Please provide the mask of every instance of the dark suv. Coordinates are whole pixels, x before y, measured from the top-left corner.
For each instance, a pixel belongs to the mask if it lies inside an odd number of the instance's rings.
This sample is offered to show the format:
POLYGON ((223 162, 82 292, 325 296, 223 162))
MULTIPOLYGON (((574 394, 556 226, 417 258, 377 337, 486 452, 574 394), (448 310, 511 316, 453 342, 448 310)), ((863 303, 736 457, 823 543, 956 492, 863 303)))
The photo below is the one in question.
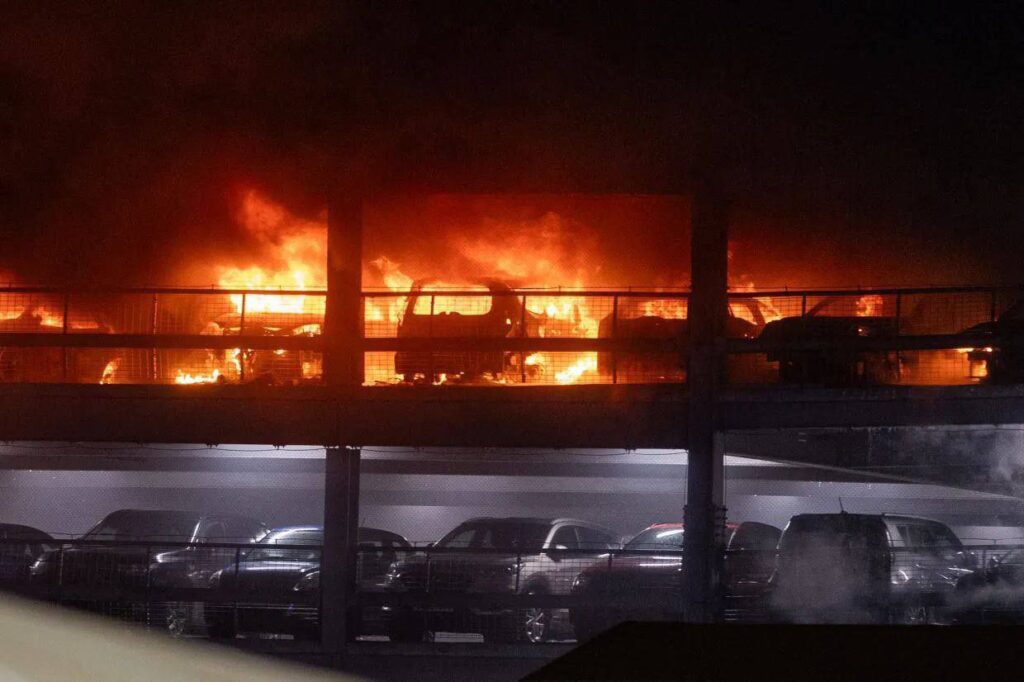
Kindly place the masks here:
POLYGON ((797 515, 791 519, 779 543, 776 569, 771 582, 771 609, 774 619, 786 622, 857 622, 914 624, 939 622, 945 619, 947 603, 959 580, 974 571, 974 556, 965 551, 960 541, 946 525, 933 520, 904 516, 838 513, 797 515))
POLYGON ((385 581, 386 588, 395 592, 437 596, 450 595, 480 595, 480 601, 463 606, 412 607, 407 605, 393 608, 389 633, 393 641, 419 641, 428 629, 436 631, 478 632, 488 641, 524 640, 535 644, 569 631, 567 611, 536 604, 518 609, 486 604, 486 595, 568 595, 578 573, 597 559, 597 554, 618 544, 611 531, 589 522, 573 519, 506 518, 477 518, 462 523, 425 551, 396 562, 389 571, 385 581))

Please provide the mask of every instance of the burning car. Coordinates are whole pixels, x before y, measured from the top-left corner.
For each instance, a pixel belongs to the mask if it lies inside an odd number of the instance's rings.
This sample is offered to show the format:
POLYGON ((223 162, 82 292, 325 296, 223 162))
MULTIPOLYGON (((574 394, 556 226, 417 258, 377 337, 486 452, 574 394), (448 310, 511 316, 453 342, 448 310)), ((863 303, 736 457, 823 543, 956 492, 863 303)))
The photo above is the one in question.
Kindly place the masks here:
POLYGON ((1024 299, 1019 299, 993 321, 982 323, 966 329, 963 333, 990 339, 985 345, 958 349, 967 355, 970 369, 970 378, 978 380, 986 380, 990 383, 1024 383, 1024 299))
MULTIPOLYGON (((598 338, 637 339, 670 341, 675 340, 681 345, 687 343, 689 338, 689 321, 686 316, 685 305, 654 306, 649 303, 639 307, 640 316, 609 314, 599 322, 598 338)), ((640 376, 648 380, 656 378, 663 381, 684 381, 686 374, 682 357, 675 354, 667 358, 665 353, 625 352, 599 352, 598 357, 598 373, 608 375, 614 374, 640 376)), ((725 332, 728 338, 754 338, 766 323, 761 304, 756 298, 745 298, 729 303, 725 332)))
POLYGON ((867 352, 840 348, 842 342, 860 338, 896 337, 900 329, 898 317, 878 314, 882 302, 880 296, 863 296, 856 300, 856 311, 849 311, 852 297, 830 296, 825 298, 802 315, 786 317, 767 323, 757 339, 771 344, 818 342, 822 347, 811 350, 784 350, 774 349, 767 352, 768 362, 778 362, 779 380, 783 383, 806 383, 832 385, 852 385, 866 383, 885 384, 898 382, 901 376, 900 357, 895 351, 867 352))
MULTIPOLYGON (((487 281, 484 286, 491 296, 456 296, 439 292, 427 292, 428 282, 422 281, 413 284, 407 299, 405 312, 398 327, 397 336, 401 338, 455 338, 496 339, 522 335, 524 321, 528 324, 536 318, 534 314, 524 309, 522 302, 506 284, 496 281, 487 281)), ((511 354, 504 351, 425 351, 408 350, 397 352, 395 358, 395 372, 407 382, 433 382, 442 376, 447 381, 470 381, 482 379, 499 379, 507 370, 511 354)))

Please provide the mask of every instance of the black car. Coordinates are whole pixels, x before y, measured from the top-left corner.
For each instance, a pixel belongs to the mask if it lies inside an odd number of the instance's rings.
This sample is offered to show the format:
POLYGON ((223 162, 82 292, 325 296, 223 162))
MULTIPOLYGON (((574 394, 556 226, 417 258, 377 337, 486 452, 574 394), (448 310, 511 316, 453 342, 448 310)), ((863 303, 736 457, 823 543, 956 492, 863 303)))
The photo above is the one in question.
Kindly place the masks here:
POLYGON ((897 382, 901 377, 900 356, 895 352, 880 351, 864 352, 843 347, 843 342, 863 338, 895 337, 901 328, 900 321, 896 316, 880 314, 881 302, 858 306, 859 299, 843 296, 833 296, 825 298, 801 315, 785 317, 766 324, 757 339, 768 344, 809 343, 816 344, 816 348, 799 350, 773 349, 766 353, 768 362, 778 362, 779 381, 783 383, 805 383, 831 385, 886 384, 897 382))
MULTIPOLYGON (((569 610, 576 638, 584 641, 617 623, 629 620, 673 620, 681 617, 685 593, 685 582, 682 576, 684 527, 682 523, 657 523, 646 528, 626 544, 622 550, 582 571, 573 584, 572 593, 581 603, 569 610)), ((773 526, 756 522, 727 525, 723 569, 723 587, 730 601, 747 601, 763 597, 774 563, 774 553, 781 531, 773 526)))
MULTIPOLYGON (((229 561, 236 550, 209 545, 219 543, 251 543, 264 536, 269 529, 257 519, 231 514, 203 514, 189 511, 123 509, 111 513, 81 538, 42 555, 31 569, 32 579, 38 585, 59 587, 67 593, 81 592, 80 605, 87 608, 108 608, 106 602, 90 603, 88 591, 95 588, 106 590, 124 590, 125 601, 132 602, 128 596, 146 589, 204 587, 209 575, 229 561)), ((134 602, 129 610, 132 617, 160 618, 172 632, 181 632, 200 618, 195 608, 178 602, 143 604, 134 602)))
MULTIPOLYGON (((323 531, 320 526, 293 526, 275 529, 265 536, 256 547, 240 558, 239 562, 226 565, 212 575, 209 583, 211 588, 236 593, 240 599, 237 608, 229 605, 207 609, 207 623, 209 635, 219 638, 232 638, 241 633, 290 635, 298 639, 319 639, 319 617, 318 600, 323 531)), ((396 552, 412 546, 404 537, 388 531, 372 528, 358 528, 359 559, 357 577, 361 589, 373 589, 381 583, 389 565, 396 559, 396 552)), ((375 623, 381 633, 384 627, 381 609, 365 609, 361 615, 359 627, 371 629, 375 623)))
POLYGON ((44 554, 57 548, 60 543, 43 531, 27 526, 15 524, 0 524, 0 588, 19 590, 27 588, 32 567, 44 554))
POLYGON ((568 595, 577 575, 610 548, 617 546, 617 540, 609 530, 588 522, 575 519, 509 518, 477 518, 462 523, 425 551, 396 562, 389 570, 385 583, 388 590, 404 595, 439 598, 439 603, 422 607, 404 605, 393 607, 389 633, 392 641, 420 641, 427 631, 480 633, 488 641, 523 641, 539 643, 570 633, 567 610, 550 608, 541 603, 518 609, 487 601, 488 597, 568 595), (452 597, 473 596, 475 602, 453 607, 442 602, 447 594, 452 597))
POLYGON ((974 572, 975 560, 949 528, 938 521, 907 516, 838 513, 797 515, 790 520, 779 542, 777 564, 771 583, 771 610, 775 620, 787 622, 880 623, 917 624, 943 622, 948 619, 950 598, 959 582, 974 572))

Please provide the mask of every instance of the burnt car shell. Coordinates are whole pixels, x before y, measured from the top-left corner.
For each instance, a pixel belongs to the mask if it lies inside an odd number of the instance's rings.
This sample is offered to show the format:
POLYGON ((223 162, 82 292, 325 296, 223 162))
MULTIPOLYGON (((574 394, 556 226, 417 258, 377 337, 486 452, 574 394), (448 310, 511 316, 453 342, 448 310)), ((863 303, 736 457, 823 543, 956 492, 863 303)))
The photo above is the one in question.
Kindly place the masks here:
MULTIPOLYGON (((677 342, 679 350, 689 342, 689 322, 687 318, 676 318, 651 315, 644 315, 637 317, 622 317, 610 314, 601 319, 598 329, 598 338, 643 339, 677 342)), ((612 353, 603 351, 598 353, 598 370, 600 374, 609 375, 614 371, 627 374, 632 373, 649 378, 656 377, 665 380, 685 380, 685 370, 682 359, 666 359, 664 353, 626 352, 612 353)), ((729 304, 725 333, 728 338, 754 338, 764 324, 764 317, 756 301, 729 304), (734 314, 733 305, 739 305, 750 311, 752 322, 734 314)))
MULTIPOLYGON (((398 338, 502 338, 519 334, 525 317, 528 325, 533 321, 533 314, 525 311, 519 299, 506 284, 491 279, 484 283, 491 295, 479 295, 480 300, 489 299, 489 309, 479 314, 463 314, 459 312, 417 312, 417 304, 421 298, 446 295, 443 291, 432 292, 423 290, 429 285, 428 281, 417 281, 410 290, 405 311, 397 331, 398 338)), ((497 377, 505 371, 506 353, 502 351, 451 351, 437 352, 402 350, 395 354, 395 372, 406 381, 433 381, 437 375, 444 374, 450 380, 472 380, 487 375, 497 377)))

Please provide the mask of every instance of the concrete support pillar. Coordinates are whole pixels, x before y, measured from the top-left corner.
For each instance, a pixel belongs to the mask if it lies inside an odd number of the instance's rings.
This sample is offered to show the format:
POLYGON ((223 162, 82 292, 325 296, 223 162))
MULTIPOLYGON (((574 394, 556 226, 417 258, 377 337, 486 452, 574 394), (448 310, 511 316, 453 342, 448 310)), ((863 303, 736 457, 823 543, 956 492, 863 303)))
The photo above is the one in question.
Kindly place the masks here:
POLYGON ((712 187, 704 185, 695 193, 691 217, 692 240, 691 259, 692 291, 688 308, 690 351, 687 380, 689 400, 688 417, 688 462, 687 503, 685 511, 684 562, 683 576, 686 598, 684 618, 691 622, 708 622, 716 616, 720 565, 719 559, 724 528, 722 435, 718 428, 717 399, 724 372, 724 337, 727 306, 727 211, 723 200, 712 187))
POLYGON ((358 447, 328 448, 326 452, 324 497, 324 531, 320 579, 321 601, 321 639, 324 652, 329 658, 337 659, 344 655, 346 641, 355 634, 350 631, 350 626, 357 618, 355 606, 359 511, 360 463, 361 452, 358 447))
POLYGON ((362 344, 363 320, 361 295, 362 283, 362 222, 363 202, 361 196, 337 195, 330 199, 328 209, 328 237, 327 241, 328 259, 327 281, 328 287, 324 333, 327 346, 324 361, 324 376, 327 384, 334 387, 359 386, 364 381, 362 344))

